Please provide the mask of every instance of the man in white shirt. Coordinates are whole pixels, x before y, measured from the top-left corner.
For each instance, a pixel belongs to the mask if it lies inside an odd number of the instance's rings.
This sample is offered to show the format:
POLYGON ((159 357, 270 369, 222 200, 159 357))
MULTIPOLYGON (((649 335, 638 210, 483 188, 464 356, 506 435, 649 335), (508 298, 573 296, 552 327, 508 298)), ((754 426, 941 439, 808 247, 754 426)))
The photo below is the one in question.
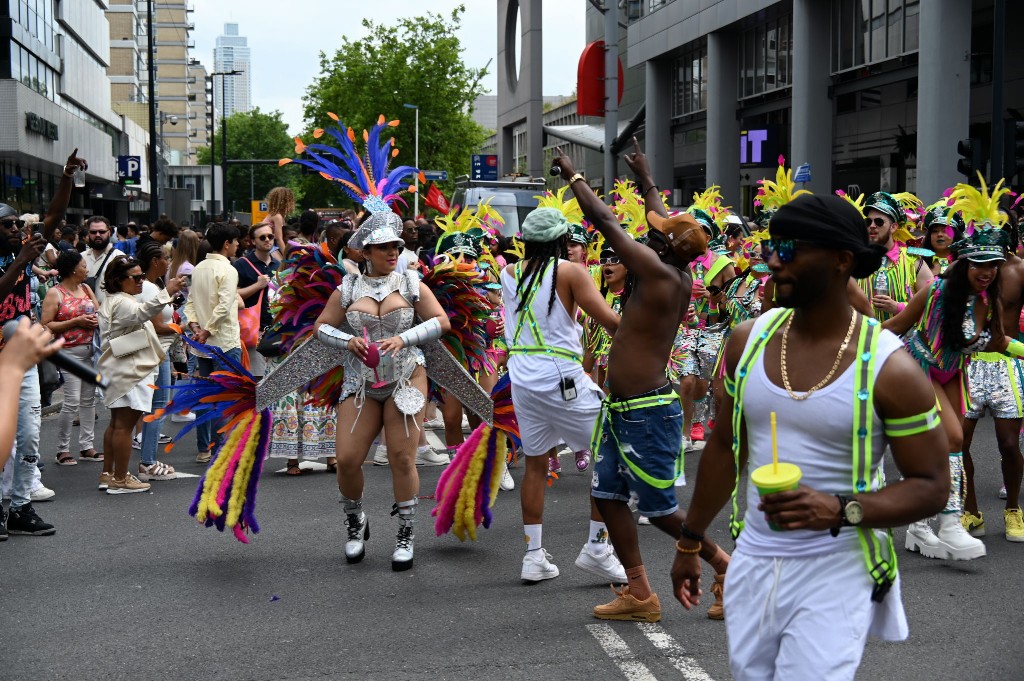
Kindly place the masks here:
POLYGON ((95 280, 94 292, 101 305, 107 295, 103 289, 102 284, 106 268, 111 260, 124 253, 111 243, 112 231, 109 221, 104 216, 94 216, 88 219, 86 226, 88 231, 87 242, 88 247, 83 253, 88 272, 87 276, 95 280))
MULTIPOLYGON (((207 230, 206 237, 211 246, 211 252, 193 269, 190 291, 185 306, 185 315, 189 322, 188 326, 196 341, 217 347, 234 360, 241 363, 241 344, 238 317, 238 273, 231 263, 238 246, 238 231, 234 226, 217 222, 207 230)), ((197 463, 207 463, 217 442, 214 437, 221 424, 207 422, 196 426, 198 451, 197 463)), ((197 357, 197 374, 202 377, 207 377, 220 368, 214 359, 197 357)))

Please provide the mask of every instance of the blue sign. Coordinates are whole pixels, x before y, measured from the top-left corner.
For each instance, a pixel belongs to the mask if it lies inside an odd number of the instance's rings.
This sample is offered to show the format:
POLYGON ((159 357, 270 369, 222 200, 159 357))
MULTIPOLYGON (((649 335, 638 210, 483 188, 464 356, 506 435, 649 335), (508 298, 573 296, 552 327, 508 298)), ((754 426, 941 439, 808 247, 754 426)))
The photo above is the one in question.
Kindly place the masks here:
POLYGON ((448 177, 448 171, 439 171, 424 170, 422 173, 426 181, 447 181, 448 177))
POLYGON ((12 175, 6 176, 7 183, 9 187, 15 189, 19 189, 24 186, 24 182, 22 176, 12 175))
POLYGON ((471 179, 479 181, 497 181, 498 177, 498 156, 493 154, 488 155, 478 154, 472 155, 471 168, 471 179))
POLYGON ((811 165, 808 163, 804 163, 797 167, 794 178, 794 183, 805 183, 811 181, 811 165))
POLYGON ((141 156, 118 156, 118 177, 126 184, 135 184, 139 183, 141 176, 141 156))

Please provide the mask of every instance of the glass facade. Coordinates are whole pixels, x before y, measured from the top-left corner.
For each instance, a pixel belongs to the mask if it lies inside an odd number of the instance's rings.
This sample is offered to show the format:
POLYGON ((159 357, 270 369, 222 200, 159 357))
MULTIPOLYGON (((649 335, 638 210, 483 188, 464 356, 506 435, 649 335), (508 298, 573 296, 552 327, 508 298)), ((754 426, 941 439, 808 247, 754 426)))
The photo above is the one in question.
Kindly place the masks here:
POLYGON ((741 98, 762 94, 791 86, 792 40, 792 13, 786 13, 777 18, 756 25, 742 32, 740 38, 740 71, 739 94, 741 98))
POLYGON ((41 95, 55 102, 59 102, 58 90, 59 74, 27 49, 16 42, 10 41, 10 75, 12 79, 18 80, 41 95))
POLYGON ((835 73, 887 60, 917 51, 919 44, 919 28, 920 0, 832 0, 832 72, 835 73))
POLYGON ((53 0, 11 0, 9 4, 9 14, 15 23, 20 24, 27 33, 41 42, 51 51, 56 51, 56 25, 53 0))
POLYGON ((707 47, 706 38, 702 38, 674 62, 672 104, 672 117, 679 117, 705 110, 707 105, 707 47))

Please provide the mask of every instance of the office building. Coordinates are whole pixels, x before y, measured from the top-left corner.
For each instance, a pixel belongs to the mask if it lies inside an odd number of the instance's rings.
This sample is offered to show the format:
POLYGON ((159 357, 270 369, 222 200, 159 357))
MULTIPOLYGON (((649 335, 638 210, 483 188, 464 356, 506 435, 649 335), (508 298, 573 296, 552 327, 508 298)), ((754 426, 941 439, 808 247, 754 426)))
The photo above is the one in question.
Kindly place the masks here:
POLYGON ((251 74, 251 60, 250 49, 247 45, 247 38, 239 35, 239 27, 237 23, 226 23, 224 27, 224 34, 216 38, 214 53, 214 72, 242 71, 237 75, 223 77, 223 83, 218 83, 213 94, 217 120, 229 117, 235 113, 252 111, 251 74))

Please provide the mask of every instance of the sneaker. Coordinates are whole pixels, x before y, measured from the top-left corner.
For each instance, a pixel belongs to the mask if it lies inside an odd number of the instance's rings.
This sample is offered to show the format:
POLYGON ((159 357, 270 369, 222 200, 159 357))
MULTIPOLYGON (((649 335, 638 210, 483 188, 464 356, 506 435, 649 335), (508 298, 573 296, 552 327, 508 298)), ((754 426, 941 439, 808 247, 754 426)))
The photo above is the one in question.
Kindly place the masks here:
POLYGON ((651 523, 650 519, 646 516, 642 514, 638 516, 637 525, 649 526, 651 523))
POLYGON ((1000 489, 998 493, 998 498, 1004 500, 1007 498, 1007 490, 1005 485, 1003 485, 1000 489))
POLYGON ((710 588, 711 593, 715 596, 715 601, 709 609, 707 615, 709 619, 718 620, 724 620, 724 607, 723 603, 724 589, 725 573, 715 575, 713 583, 710 588))
POLYGON ((627 580, 624 569, 613 549, 609 546, 605 546, 605 551, 600 554, 591 553, 588 546, 584 546, 574 564, 581 569, 605 580, 621 584, 625 584, 627 580))
POLYGON ((986 532, 984 523, 983 514, 980 510, 976 516, 965 509, 961 518, 961 523, 970 535, 974 537, 984 537, 986 532))
POLYGON ((515 483, 509 471, 507 461, 505 466, 499 486, 502 491, 512 491, 515 487, 515 483))
POLYGON ((470 424, 467 415, 464 414, 462 418, 461 425, 463 431, 470 432, 471 430, 470 424))
POLYGON ((639 498, 635 491, 631 490, 629 499, 627 505, 631 513, 638 511, 639 498))
POLYGON ((142 446, 142 437, 141 432, 133 437, 132 442, 132 450, 141 450, 142 446))
POLYGON ((195 421, 196 417, 196 413, 190 412, 187 414, 178 414, 176 413, 171 415, 171 421, 178 423, 187 423, 195 421))
POLYGON ((139 468, 138 479, 143 482, 172 480, 176 478, 176 472, 174 468, 158 461, 148 466, 140 463, 139 468))
POLYGON ((557 566, 550 562, 551 555, 543 548, 527 552, 523 559, 521 575, 521 579, 526 582, 537 582, 557 577, 559 573, 557 566))
POLYGON ((8 532, 7 528, 8 512, 6 508, 0 502, 0 542, 8 540, 8 532))
POLYGON ((583 450, 574 453, 575 459, 576 467, 579 472, 584 472, 589 468, 591 461, 591 452, 588 450, 583 450))
POLYGON ((44 522, 36 513, 30 503, 18 508, 10 508, 7 520, 7 530, 9 534, 14 535, 47 536, 55 534, 55 527, 44 522))
POLYGON ((447 455, 437 452, 427 444, 417 449, 416 458, 415 462, 417 466, 444 466, 450 463, 447 455))
POLYGON ((431 419, 425 420, 423 425, 425 429, 430 430, 443 430, 445 427, 443 419, 440 413, 438 413, 431 419))
POLYGON ((110 495, 129 494, 150 491, 150 483, 142 482, 134 476, 130 474, 126 474, 125 478, 121 480, 111 477, 106 493, 110 495))
POLYGON ((375 446, 372 462, 374 466, 385 466, 389 465, 386 447, 378 445, 375 441, 374 448, 375 446))
POLYGON ((166 445, 173 441, 173 436, 166 434, 160 434, 158 438, 158 443, 166 445))
POLYGON ((212 451, 208 450, 207 451, 198 453, 195 460, 199 464, 207 464, 211 461, 212 457, 212 451))
POLYGON ((560 461, 557 454, 549 456, 548 465, 548 471, 551 473, 561 473, 561 468, 560 461))
POLYGON ((628 586, 623 586, 621 589, 611 588, 617 597, 608 604, 596 606, 593 610, 594 617, 602 620, 636 621, 653 623, 661 620, 660 602, 656 594, 652 593, 648 598, 641 601, 630 595, 628 586))
POLYGON ((1014 542, 1024 542, 1024 517, 1020 508, 1013 509, 1004 509, 1005 537, 1007 541, 1014 542))
POLYGON ((693 424, 690 434, 690 439, 695 442, 698 441, 703 441, 705 438, 705 433, 703 424, 699 422, 693 424))
POLYGON ((706 442, 702 440, 699 441, 695 440, 691 440, 687 438, 685 443, 686 445, 686 452, 695 452, 703 450, 706 444, 706 442))
POLYGON ((30 493, 30 501, 35 502, 43 502, 52 500, 55 496, 55 492, 52 490, 40 484, 39 486, 33 489, 30 493))
POLYGON ((109 484, 113 477, 112 473, 102 472, 99 477, 98 488, 99 490, 103 491, 108 490, 109 484))
POLYGON ((915 552, 919 552, 923 555, 927 556, 936 551, 939 543, 938 539, 927 520, 922 520, 908 525, 905 542, 905 547, 908 551, 915 552))

